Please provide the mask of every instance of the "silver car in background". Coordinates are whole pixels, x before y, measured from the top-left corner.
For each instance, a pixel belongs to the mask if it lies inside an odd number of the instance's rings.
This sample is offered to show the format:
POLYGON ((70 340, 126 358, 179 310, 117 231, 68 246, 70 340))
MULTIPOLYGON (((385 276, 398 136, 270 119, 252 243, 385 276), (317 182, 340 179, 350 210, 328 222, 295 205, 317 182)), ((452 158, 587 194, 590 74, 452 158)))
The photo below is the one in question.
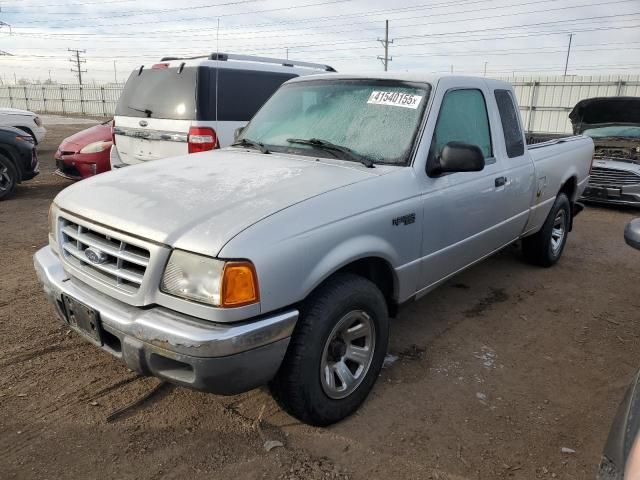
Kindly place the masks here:
POLYGON ((589 184, 584 193, 585 200, 601 203, 640 206, 640 97, 603 97, 583 100, 577 103, 569 116, 572 122, 574 133, 592 137, 596 146, 589 184))

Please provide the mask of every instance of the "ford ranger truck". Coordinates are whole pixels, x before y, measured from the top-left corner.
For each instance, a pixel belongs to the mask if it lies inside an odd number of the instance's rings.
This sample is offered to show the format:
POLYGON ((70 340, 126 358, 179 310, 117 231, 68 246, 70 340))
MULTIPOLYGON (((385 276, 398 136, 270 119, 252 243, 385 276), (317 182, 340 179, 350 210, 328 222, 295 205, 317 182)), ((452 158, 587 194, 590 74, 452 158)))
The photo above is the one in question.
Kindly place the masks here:
POLYGON ((148 163, 91 178, 59 192, 51 207, 49 245, 35 253, 35 269, 59 317, 80 335, 143 375, 154 375, 169 382, 218 394, 236 394, 268 383, 274 396, 288 413, 308 424, 329 425, 353 413, 369 394, 378 376, 387 350, 390 319, 405 302, 420 298, 454 275, 520 239, 526 259, 547 268, 559 261, 579 206, 576 202, 586 185, 594 148, 591 138, 576 136, 527 147, 511 85, 505 82, 473 77, 398 74, 367 76, 324 74, 289 80, 271 97, 228 148, 148 163))

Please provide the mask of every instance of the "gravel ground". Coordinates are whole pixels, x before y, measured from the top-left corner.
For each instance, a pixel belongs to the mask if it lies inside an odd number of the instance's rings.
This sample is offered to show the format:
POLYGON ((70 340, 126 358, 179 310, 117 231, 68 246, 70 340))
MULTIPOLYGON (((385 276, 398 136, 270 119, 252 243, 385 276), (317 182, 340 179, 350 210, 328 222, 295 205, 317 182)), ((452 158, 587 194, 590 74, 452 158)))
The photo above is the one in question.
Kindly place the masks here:
POLYGON ((589 208, 578 218, 561 262, 550 270, 525 265, 516 248, 510 248, 466 272, 404 310, 392 325, 390 353, 398 357, 382 374, 370 398, 355 416, 327 429, 309 428, 279 410, 264 388, 234 397, 220 397, 167 385, 158 386, 157 379, 137 377, 123 365, 70 332, 56 318, 41 292, 32 265, 32 254, 47 242, 47 209, 55 194, 70 183, 53 175, 52 155, 60 141, 87 124, 51 123, 46 141, 40 146, 41 176, 20 186, 13 199, 0 203, 0 255, 3 269, 0 296, 0 478, 78 478, 301 479, 476 479, 593 478, 611 421, 633 371, 638 368, 640 324, 637 273, 640 266, 640 254, 623 244, 623 225, 637 214, 629 210, 589 208), (114 417, 110 414, 153 391, 149 398, 114 417), (283 445, 266 452, 265 441, 279 441, 283 445), (573 454, 561 453, 563 446, 575 450, 573 454))

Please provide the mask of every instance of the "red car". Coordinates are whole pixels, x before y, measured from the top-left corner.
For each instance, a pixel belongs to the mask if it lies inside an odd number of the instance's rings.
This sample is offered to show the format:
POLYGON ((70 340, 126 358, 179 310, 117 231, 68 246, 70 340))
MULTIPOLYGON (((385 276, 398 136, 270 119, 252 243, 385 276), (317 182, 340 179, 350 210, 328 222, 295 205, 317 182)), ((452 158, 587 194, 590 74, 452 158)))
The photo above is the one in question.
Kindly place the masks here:
POLYGON ((63 140, 54 156, 56 163, 56 174, 65 178, 73 180, 80 180, 110 170, 110 150, 112 143, 112 121, 110 120, 79 132, 63 140))

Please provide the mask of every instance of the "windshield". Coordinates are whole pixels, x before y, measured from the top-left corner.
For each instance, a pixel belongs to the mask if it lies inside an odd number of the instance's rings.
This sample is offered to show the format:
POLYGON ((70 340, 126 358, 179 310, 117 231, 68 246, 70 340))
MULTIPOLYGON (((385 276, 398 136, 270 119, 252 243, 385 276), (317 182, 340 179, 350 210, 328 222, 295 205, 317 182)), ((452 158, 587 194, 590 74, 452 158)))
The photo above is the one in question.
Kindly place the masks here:
POLYGON ((609 137, 621 137, 640 138, 640 126, 609 126, 605 127, 586 129, 583 134, 594 138, 609 137))
POLYGON ((406 164, 427 102, 430 88, 428 84, 381 80, 336 80, 332 79, 296 82, 282 86, 262 108, 243 131, 240 138, 262 143, 271 150, 326 157, 336 156, 342 159, 351 160, 356 156, 380 163, 406 164), (327 143, 348 149, 352 155, 347 155, 334 148, 326 148, 327 143), (315 140, 305 145, 299 140, 315 140), (326 143, 324 148, 320 146, 320 142, 326 143))

